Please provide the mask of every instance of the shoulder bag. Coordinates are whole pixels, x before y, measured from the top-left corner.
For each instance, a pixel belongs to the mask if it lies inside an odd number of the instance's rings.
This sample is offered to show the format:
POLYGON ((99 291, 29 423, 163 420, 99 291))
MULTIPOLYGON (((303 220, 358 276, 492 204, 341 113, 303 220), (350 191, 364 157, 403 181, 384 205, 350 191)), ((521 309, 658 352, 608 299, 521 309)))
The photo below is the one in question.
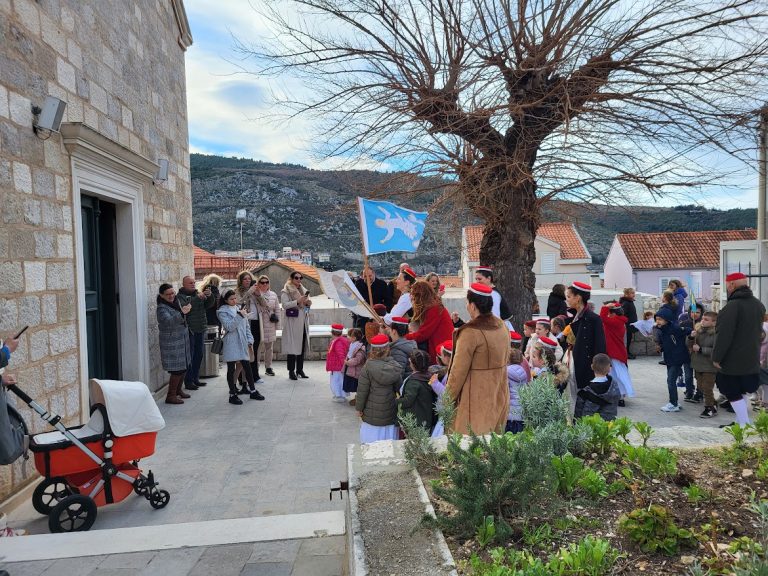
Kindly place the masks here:
POLYGON ((218 355, 222 353, 223 349, 223 339, 221 331, 221 327, 219 327, 217 334, 212 343, 211 352, 218 355))

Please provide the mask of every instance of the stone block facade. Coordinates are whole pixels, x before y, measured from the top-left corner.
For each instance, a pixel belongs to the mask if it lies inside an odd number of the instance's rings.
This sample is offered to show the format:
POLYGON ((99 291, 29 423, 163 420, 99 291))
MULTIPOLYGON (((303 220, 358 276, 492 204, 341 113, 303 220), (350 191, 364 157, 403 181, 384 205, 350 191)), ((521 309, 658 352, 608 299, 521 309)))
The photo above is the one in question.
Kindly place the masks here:
MULTIPOLYGON (((78 240, 80 193, 103 194, 81 178, 76 186, 75 159, 79 150, 104 160, 98 167, 113 170, 116 183, 129 173, 136 196, 124 205, 130 208, 116 223, 126 234, 134 227, 133 246, 141 252, 134 260, 143 265, 131 270, 128 262, 121 262, 121 284, 140 271, 142 276, 119 293, 124 315, 132 301, 142 330, 121 334, 140 360, 138 373, 124 355, 122 367, 154 390, 164 386, 164 376, 159 359, 154 301, 159 283, 168 281, 178 286, 182 276, 194 272, 184 56, 192 40, 181 0, 98 0, 0 0, 0 269, 0 336, 9 336, 25 324, 29 326, 7 370, 17 375, 21 387, 46 408, 61 414, 69 426, 88 418, 87 370, 84 364, 84 289, 82 285, 82 242, 78 240), (67 102, 61 133, 34 134, 32 105, 41 106, 48 94, 67 102), (169 161, 168 181, 152 184, 152 169, 161 157, 169 161)), ((0 467, 0 499, 27 481, 19 465, 0 467)), ((33 432, 45 431, 48 425, 25 408, 23 413, 33 432)))

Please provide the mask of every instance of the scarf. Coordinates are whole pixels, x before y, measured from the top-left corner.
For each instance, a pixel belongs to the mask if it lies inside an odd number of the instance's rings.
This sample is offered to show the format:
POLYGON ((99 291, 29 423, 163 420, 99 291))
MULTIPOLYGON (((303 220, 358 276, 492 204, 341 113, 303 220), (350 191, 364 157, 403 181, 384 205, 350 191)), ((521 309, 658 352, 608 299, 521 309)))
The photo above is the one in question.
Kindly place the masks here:
POLYGON ((291 300, 297 300, 301 297, 305 295, 307 291, 302 283, 298 289, 290 280, 284 285, 284 290, 288 295, 291 300))
POLYGON ((174 299, 172 303, 168 302, 159 295, 157 297, 157 305, 164 305, 172 308, 182 314, 181 307, 177 299, 174 299))

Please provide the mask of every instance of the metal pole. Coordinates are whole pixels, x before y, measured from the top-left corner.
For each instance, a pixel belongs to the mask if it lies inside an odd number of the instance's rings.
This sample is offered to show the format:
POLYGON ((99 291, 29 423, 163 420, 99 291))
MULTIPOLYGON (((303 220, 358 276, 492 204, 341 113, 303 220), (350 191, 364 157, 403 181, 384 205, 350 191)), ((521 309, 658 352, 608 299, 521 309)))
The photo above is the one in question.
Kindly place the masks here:
POLYGON ((243 223, 241 220, 240 225, 240 255, 242 258, 243 254, 243 223))
MULTIPOLYGON (((764 106, 760 112, 760 119, 758 131, 759 144, 759 176, 757 249, 758 269, 762 271, 762 262, 766 248, 766 203, 768 194, 768 190, 766 186, 768 178, 767 150, 768 144, 768 106, 764 106)), ((759 278, 757 292, 761 300, 766 301, 768 294, 764 294, 764 282, 759 278)))

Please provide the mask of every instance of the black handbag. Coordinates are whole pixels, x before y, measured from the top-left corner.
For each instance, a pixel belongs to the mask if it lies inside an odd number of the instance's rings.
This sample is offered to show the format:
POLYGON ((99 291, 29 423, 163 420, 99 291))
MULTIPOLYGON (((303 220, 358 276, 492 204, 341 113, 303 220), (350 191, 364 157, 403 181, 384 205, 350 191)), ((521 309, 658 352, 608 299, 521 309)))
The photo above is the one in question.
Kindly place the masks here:
POLYGON ((218 355, 222 353, 223 349, 223 338, 221 332, 221 328, 220 326, 218 332, 212 343, 211 348, 211 352, 218 355))
POLYGON ((295 318, 299 316, 299 308, 297 307, 295 308, 291 308, 286 310, 285 313, 286 317, 288 317, 295 318))
POLYGON ((279 322, 279 318, 276 313, 271 313, 269 318, 270 322, 274 323, 278 323, 279 322))

